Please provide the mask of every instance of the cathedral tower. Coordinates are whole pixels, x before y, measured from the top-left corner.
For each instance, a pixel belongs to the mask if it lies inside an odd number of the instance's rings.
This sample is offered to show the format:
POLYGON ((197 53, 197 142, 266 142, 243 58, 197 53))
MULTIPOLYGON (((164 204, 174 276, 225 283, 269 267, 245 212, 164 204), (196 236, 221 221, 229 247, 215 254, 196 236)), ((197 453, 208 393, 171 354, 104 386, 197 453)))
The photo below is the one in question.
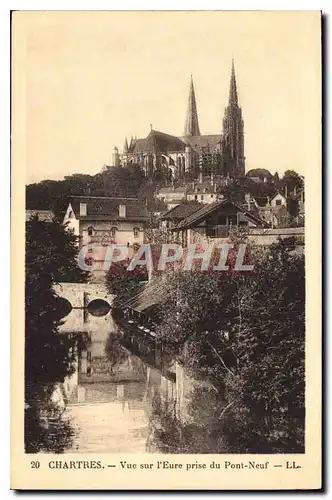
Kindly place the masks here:
POLYGON ((188 104, 186 119, 184 134, 184 136, 199 136, 200 134, 197 111, 195 94, 192 76, 191 75, 190 86, 188 104))
POLYGON ((223 120, 223 134, 222 143, 223 165, 224 175, 234 177, 243 177, 245 174, 244 139, 244 123, 242 117, 242 111, 238 103, 238 99, 237 88, 234 65, 234 60, 232 60, 232 66, 230 84, 228 105, 225 109, 225 112, 223 120))

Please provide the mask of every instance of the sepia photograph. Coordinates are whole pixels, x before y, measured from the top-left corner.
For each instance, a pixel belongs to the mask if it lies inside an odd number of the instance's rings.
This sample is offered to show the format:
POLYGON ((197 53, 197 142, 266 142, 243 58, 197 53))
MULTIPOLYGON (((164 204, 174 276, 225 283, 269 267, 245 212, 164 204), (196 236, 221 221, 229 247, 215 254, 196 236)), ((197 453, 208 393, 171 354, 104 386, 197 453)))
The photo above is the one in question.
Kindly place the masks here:
POLYGON ((22 377, 22 450, 35 469, 45 455, 48 470, 104 468, 102 454, 114 454, 108 470, 129 468, 124 455, 157 457, 153 468, 170 470, 180 454, 189 456, 197 469, 203 468, 192 454, 208 460, 210 455, 220 455, 210 468, 235 469, 300 468, 299 461, 308 454, 308 389, 319 395, 320 385, 311 385, 308 374, 313 362, 308 337, 321 342, 319 316, 315 323, 309 302, 319 296, 319 263, 308 250, 309 241, 320 228, 321 71, 320 12, 132 11, 16 11, 12 17, 13 130, 19 135, 13 139, 13 167, 22 198, 24 219, 17 234, 22 240, 24 313, 24 346, 20 366, 22 377), (272 467, 270 459, 275 453, 280 457, 272 467))

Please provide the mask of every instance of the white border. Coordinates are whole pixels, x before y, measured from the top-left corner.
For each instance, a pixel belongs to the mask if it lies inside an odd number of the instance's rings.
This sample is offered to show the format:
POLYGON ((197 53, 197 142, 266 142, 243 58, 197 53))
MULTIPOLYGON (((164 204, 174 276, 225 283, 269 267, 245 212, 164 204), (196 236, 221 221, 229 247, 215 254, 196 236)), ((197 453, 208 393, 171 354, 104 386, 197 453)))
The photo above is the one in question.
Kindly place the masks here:
MULTIPOLYGON (((9 489, 9 391, 9 297, 10 281, 9 271, 10 211, 9 207, 10 191, 10 158, 9 139, 10 121, 9 117, 10 93, 9 81, 10 65, 9 55, 10 51, 10 9, 17 10, 109 10, 110 6, 114 10, 221 10, 321 10, 328 16, 332 11, 331 2, 302 1, 282 0, 266 2, 262 1, 251 2, 234 0, 221 2, 206 0, 204 2, 173 0, 155 2, 145 1, 138 2, 126 0, 118 1, 96 0, 92 1, 82 0, 79 5, 75 1, 65 0, 50 0, 46 3, 40 0, 28 1, 2 1, 0 9, 0 48, 1 70, 0 74, 1 88, 0 98, 1 106, 1 130, 0 151, 1 167, 0 200, 2 217, 1 221, 2 235, 4 240, 0 250, 0 260, 3 264, 1 272, 1 285, 0 289, 2 309, 1 327, 2 341, 1 348, 3 354, 1 365, 2 399, 1 426, 1 499, 13 494, 9 489)), ((329 84, 326 92, 331 89, 328 69, 331 65, 331 36, 326 42, 326 65, 324 71, 329 84)), ((325 189, 330 193, 332 192, 331 179, 332 175, 330 162, 326 154, 326 180, 330 189, 325 189)), ((330 116, 328 108, 328 98, 325 102, 326 124, 326 141, 327 143, 330 127, 330 116)), ((331 204, 327 195, 326 220, 329 230, 332 220, 331 204)), ((326 485, 329 490, 331 471, 331 461, 327 459, 326 485)), ((325 444, 327 451, 331 449, 332 441, 329 435, 325 444)), ((326 356, 331 355, 331 345, 326 339, 325 346, 329 348, 326 356)), ((328 284, 331 285, 332 270, 330 266, 328 276, 328 284)), ((325 310, 331 310, 331 301, 330 296, 325 310)), ((325 257, 332 257, 330 250, 325 257)), ((231 494, 230 498, 242 496, 231 494)), ((283 494, 283 497, 290 497, 290 494, 283 494)), ((326 325, 326 334, 330 331, 326 325)), ((64 498, 70 495, 62 494, 64 498)), ((112 494, 113 498, 119 496, 112 494)), ((330 363, 326 362, 327 368, 330 363)))

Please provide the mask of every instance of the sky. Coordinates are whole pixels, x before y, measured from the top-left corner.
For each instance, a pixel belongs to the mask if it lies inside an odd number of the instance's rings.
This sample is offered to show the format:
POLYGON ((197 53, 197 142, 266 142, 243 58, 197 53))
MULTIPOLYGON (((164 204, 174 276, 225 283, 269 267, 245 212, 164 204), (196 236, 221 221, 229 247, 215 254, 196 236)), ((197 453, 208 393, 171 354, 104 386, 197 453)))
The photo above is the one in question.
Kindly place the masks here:
POLYGON ((320 150, 320 13, 304 12, 86 12, 14 12, 13 21, 13 110, 19 124, 16 128, 25 147, 25 178, 27 183, 48 179, 61 179, 66 175, 77 173, 95 174, 111 161, 112 149, 115 145, 122 151, 125 136, 147 137, 151 125, 156 130, 179 136, 183 134, 188 97, 190 76, 193 75, 201 134, 221 134, 224 109, 227 104, 232 57, 234 57, 239 99, 244 119, 246 171, 253 168, 267 168, 273 173, 293 169, 304 175, 317 163, 317 155, 320 150))

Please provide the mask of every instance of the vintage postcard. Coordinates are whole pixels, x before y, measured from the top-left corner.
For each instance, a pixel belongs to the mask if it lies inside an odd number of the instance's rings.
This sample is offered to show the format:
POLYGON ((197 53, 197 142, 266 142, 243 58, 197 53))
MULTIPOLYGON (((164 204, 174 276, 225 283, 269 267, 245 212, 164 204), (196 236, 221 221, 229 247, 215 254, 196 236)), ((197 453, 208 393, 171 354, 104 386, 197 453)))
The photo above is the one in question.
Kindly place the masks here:
POLYGON ((170 490, 294 490, 321 489, 321 98, 321 12, 133 11, 17 11, 12 14, 12 426, 11 488, 15 489, 170 490))

